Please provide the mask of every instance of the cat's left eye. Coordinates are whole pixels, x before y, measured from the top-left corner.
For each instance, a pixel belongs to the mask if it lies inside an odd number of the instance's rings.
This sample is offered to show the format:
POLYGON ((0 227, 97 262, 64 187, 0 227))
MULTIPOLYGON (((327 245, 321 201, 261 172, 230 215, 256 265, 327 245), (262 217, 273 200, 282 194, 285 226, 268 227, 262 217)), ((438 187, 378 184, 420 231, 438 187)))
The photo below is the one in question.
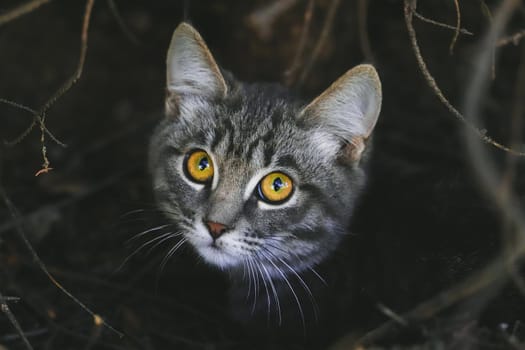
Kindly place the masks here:
POLYGON ((189 152, 185 157, 184 166, 184 171, 186 175, 191 180, 198 183, 205 183, 209 182, 213 178, 214 172, 214 168, 213 163, 209 155, 204 150, 198 149, 189 152))
POLYGON ((257 193, 259 198, 264 201, 271 204, 278 204, 282 203, 288 199, 291 195, 293 191, 293 182, 291 178, 287 175, 281 172, 272 172, 264 177, 259 183, 257 187, 257 193))

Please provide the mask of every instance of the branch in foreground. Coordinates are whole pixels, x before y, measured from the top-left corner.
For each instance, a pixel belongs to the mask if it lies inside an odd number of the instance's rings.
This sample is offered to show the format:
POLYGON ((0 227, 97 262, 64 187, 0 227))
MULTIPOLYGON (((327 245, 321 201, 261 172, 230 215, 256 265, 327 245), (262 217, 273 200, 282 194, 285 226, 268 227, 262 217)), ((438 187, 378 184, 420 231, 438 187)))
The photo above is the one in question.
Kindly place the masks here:
POLYGON ((404 12, 405 20, 411 44, 419 67, 428 85, 438 98, 453 115, 467 126, 469 130, 474 132, 481 139, 485 142, 503 151, 519 156, 525 156, 525 152, 513 149, 496 141, 491 137, 487 135, 485 131, 478 128, 466 120, 464 116, 453 106, 445 96, 437 84, 435 79, 431 74, 422 55, 418 44, 415 30, 412 23, 413 13, 416 6, 417 0, 404 0, 404 12))
MULTIPOLYGON (((40 136, 41 148, 41 152, 43 160, 42 168, 36 172, 35 176, 48 172, 53 169, 50 166, 50 162, 47 156, 47 150, 45 136, 49 135, 55 142, 64 147, 66 145, 54 138, 47 128, 45 122, 48 110, 52 107, 52 105, 74 86, 80 78, 82 74, 87 52, 88 30, 92 11, 94 4, 94 0, 87 0, 86 3, 82 26, 80 55, 77 67, 75 71, 71 77, 63 83, 61 87, 56 91, 36 113, 31 109, 15 102, 3 99, 0 99, 0 102, 5 103, 31 112, 35 115, 33 121, 27 129, 19 136, 15 140, 13 144, 20 142, 30 133, 37 124, 40 126, 41 138, 40 136)), ((34 3, 39 2, 34 0, 34 3)))
POLYGON ((87 313, 92 316, 95 327, 96 326, 101 324, 122 338, 124 334, 114 328, 110 325, 99 315, 95 313, 60 284, 49 271, 32 246, 27 238, 22 225, 18 211, 7 195, 3 187, 0 184, 0 195, 11 216, 16 224, 15 227, 16 231, 26 247, 29 251, 33 260, 39 267, 53 284, 67 296, 83 309, 87 313))
POLYGON ((0 26, 1 26, 18 18, 35 10, 41 6, 51 1, 52 0, 32 0, 11 10, 4 14, 0 16, 0 26))
POLYGON ((4 297, 0 292, 0 309, 6 316, 9 321, 15 329, 18 334, 22 340, 26 348, 30 350, 33 350, 33 348, 29 341, 25 335, 19 323, 7 304, 8 300, 9 301, 13 299, 9 297, 4 297))

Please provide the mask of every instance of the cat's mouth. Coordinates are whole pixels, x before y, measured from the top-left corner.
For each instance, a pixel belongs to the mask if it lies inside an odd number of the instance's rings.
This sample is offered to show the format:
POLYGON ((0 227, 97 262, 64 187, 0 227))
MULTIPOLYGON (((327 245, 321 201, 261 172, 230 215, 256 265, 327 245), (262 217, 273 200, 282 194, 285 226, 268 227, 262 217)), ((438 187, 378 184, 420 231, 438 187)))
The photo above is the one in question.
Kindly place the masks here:
POLYGON ((235 266, 241 263, 239 256, 233 252, 230 252, 228 248, 229 245, 223 237, 219 237, 218 239, 213 239, 204 225, 201 220, 195 220, 195 224, 192 231, 187 233, 187 239, 193 246, 204 260, 213 265, 223 268, 227 268, 235 266))

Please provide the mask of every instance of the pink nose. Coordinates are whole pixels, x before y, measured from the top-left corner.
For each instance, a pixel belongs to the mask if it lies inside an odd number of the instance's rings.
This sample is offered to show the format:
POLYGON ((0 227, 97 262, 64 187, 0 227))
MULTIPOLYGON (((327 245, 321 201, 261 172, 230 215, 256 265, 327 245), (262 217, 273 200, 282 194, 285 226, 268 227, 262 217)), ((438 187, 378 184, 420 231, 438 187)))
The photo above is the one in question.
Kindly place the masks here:
POLYGON ((222 235, 227 229, 226 225, 219 223, 210 221, 206 221, 206 225, 208 228, 208 230, 213 239, 215 239, 222 235))

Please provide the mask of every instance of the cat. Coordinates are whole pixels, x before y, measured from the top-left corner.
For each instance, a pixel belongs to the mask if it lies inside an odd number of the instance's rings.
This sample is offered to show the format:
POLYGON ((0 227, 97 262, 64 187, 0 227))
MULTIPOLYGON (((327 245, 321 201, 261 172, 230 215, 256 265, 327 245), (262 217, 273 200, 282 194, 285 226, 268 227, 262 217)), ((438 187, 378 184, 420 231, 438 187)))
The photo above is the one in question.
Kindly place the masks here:
POLYGON ((358 65, 345 73, 321 94, 310 102, 300 99, 287 89, 277 84, 246 83, 236 80, 231 73, 219 67, 199 33, 190 24, 183 22, 174 31, 167 57, 167 93, 165 103, 165 117, 155 130, 150 142, 149 163, 155 197, 161 209, 180 230, 182 237, 179 245, 188 242, 204 261, 228 273, 232 281, 232 303, 245 302, 234 307, 240 319, 260 314, 281 324, 289 306, 285 299, 297 305, 290 318, 301 317, 303 326, 307 315, 304 299, 318 299, 314 280, 324 282, 315 267, 331 256, 347 233, 353 209, 366 181, 365 167, 370 151, 370 140, 380 112, 382 97, 380 80, 374 66, 366 64, 358 65))

